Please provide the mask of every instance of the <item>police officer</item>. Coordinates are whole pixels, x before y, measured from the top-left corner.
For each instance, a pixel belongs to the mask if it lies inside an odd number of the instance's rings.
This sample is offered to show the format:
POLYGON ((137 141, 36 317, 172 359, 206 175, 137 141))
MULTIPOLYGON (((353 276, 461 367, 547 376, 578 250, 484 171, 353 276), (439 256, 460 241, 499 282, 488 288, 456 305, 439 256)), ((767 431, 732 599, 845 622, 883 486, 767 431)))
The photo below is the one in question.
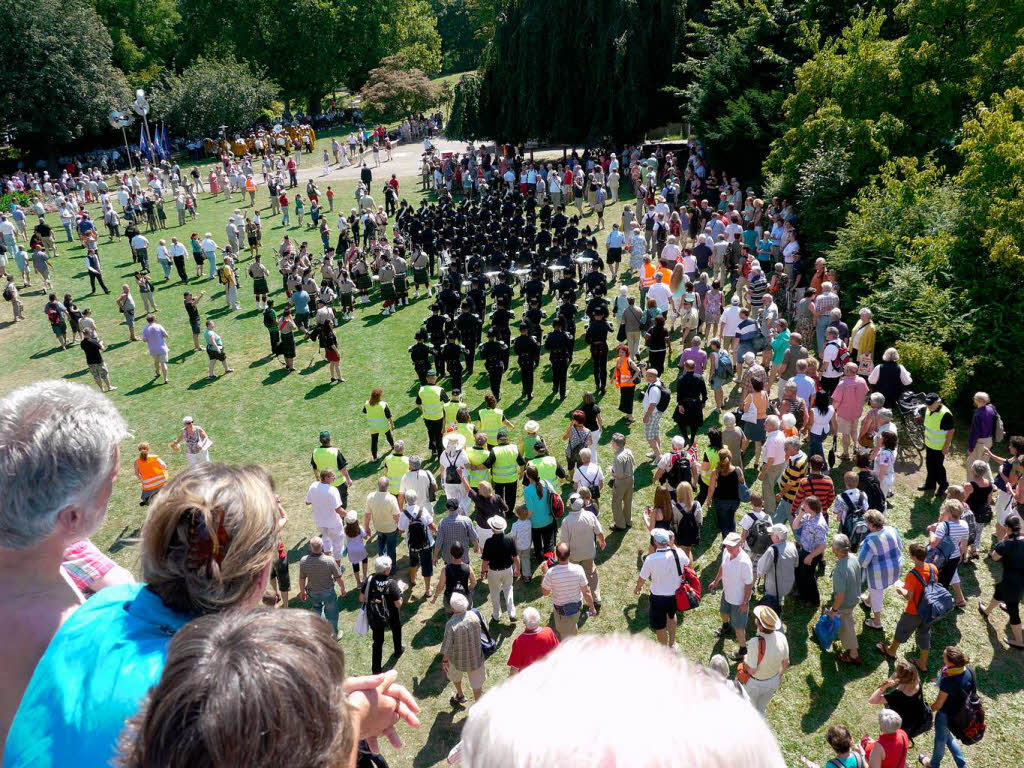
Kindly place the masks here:
POLYGON ((534 380, 534 373, 540 362, 541 347, 537 338, 530 334, 531 327, 528 323, 524 322, 519 325, 520 335, 513 341, 512 348, 517 357, 522 386, 522 395, 527 400, 531 400, 533 396, 534 380))
POLYGON ((500 400, 500 394, 502 378, 506 368, 506 363, 509 353, 508 345, 499 339, 498 329, 492 325, 487 331, 488 339, 480 348, 480 355, 484 362, 488 376, 490 388, 495 398, 500 400))
POLYGON ((572 352, 572 339, 563 329, 563 320, 557 316, 553 322, 553 331, 546 336, 543 347, 548 351, 550 364, 552 369, 553 387, 552 397, 557 396, 564 400, 566 393, 566 384, 567 374, 572 352))
POLYGON ((473 310, 475 306, 469 301, 465 301, 461 306, 461 310, 454 320, 455 327, 458 331, 461 340, 467 351, 466 376, 472 375, 476 350, 481 340, 482 320, 473 310))
POLYGON ((606 319, 606 310, 600 306, 594 309, 594 315, 586 331, 585 340, 589 344, 595 384, 597 394, 603 394, 606 390, 608 371, 608 335, 613 332, 612 326, 606 319))
POLYGON ((432 349, 426 342, 428 335, 426 331, 421 329, 415 333, 415 343, 408 350, 417 376, 421 385, 427 384, 427 372, 431 366, 431 361, 432 349))
POLYGON ((444 376, 444 363, 441 350, 445 343, 450 319, 441 313, 441 304, 435 303, 430 307, 432 314, 424 321, 423 326, 427 333, 434 350, 434 358, 438 375, 444 376))
POLYGON ((451 381, 452 389, 461 390, 463 383, 463 358, 468 359, 469 355, 468 350, 460 342, 457 331, 453 327, 448 334, 448 341, 442 348, 441 356, 451 381))

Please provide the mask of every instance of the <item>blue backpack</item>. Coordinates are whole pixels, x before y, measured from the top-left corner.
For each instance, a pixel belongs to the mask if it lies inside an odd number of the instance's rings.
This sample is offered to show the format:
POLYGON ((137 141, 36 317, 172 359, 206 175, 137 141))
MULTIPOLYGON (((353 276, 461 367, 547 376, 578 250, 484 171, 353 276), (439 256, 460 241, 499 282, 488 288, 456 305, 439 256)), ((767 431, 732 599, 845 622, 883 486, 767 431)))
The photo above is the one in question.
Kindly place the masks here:
POLYGON ((838 636, 841 621, 838 615, 833 615, 823 612, 814 627, 813 632, 815 638, 821 647, 823 651, 828 651, 834 643, 838 636))
POLYGON ((720 350, 717 354, 716 377, 722 379, 728 379, 735 375, 735 369, 733 360, 730 354, 724 350, 720 350))
POLYGON ((914 568, 910 571, 920 581, 923 587, 923 592, 918 602, 917 609, 918 614, 924 624, 928 625, 952 612, 954 607, 954 600, 949 591, 935 578, 931 578, 926 582, 914 568))

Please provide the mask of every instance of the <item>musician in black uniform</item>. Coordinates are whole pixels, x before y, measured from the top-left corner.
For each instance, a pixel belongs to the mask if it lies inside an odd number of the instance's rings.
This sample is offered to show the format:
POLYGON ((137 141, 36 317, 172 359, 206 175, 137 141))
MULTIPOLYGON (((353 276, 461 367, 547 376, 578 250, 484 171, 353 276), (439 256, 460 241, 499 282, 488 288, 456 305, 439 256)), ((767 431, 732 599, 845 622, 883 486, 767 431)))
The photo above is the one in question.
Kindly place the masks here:
POLYGON ((480 343, 482 330, 482 320, 474 311, 474 303, 468 300, 462 303, 460 312, 454 319, 454 326, 458 332, 460 339, 467 350, 467 362, 465 372, 467 376, 472 375, 475 355, 477 348, 480 343))
POLYGON ((589 344, 595 385, 598 394, 603 394, 606 390, 608 374, 608 337, 614 330, 612 326, 606 319, 606 309, 599 307, 594 310, 594 314, 586 331, 585 340, 589 344))
POLYGON ((520 335, 513 341, 512 348, 517 358, 521 379, 523 397, 527 400, 531 400, 533 396, 534 380, 534 373, 540 362, 541 348, 538 339, 530 334, 531 327, 528 323, 524 322, 519 325, 520 335))
POLYGON ((421 385, 427 385, 426 373, 431 367, 431 360, 432 348, 426 342, 428 337, 427 332, 421 329, 415 333, 415 343, 408 349, 413 363, 414 369, 421 385))
POLYGON ((535 301, 539 304, 542 300, 544 289, 543 271, 536 268, 532 270, 530 278, 524 285, 522 294, 529 304, 535 301))
POLYGON ((468 350, 460 343, 458 332, 453 328, 449 331, 447 343, 442 347, 441 356, 450 379, 452 391, 463 389, 463 358, 468 359, 468 350))
POLYGON ((539 343, 542 338, 542 331, 541 327, 543 319, 543 312, 538 301, 531 301, 529 308, 524 312, 523 321, 527 325, 530 335, 539 343))
POLYGON ((515 317, 505 304, 499 302, 496 309, 491 316, 491 329, 497 330, 497 337, 506 347, 503 360, 504 366, 507 369, 509 358, 508 346, 511 340, 510 323, 515 317))
POLYGON ((603 272, 600 271, 600 265, 596 260, 591 263, 591 269, 587 274, 583 276, 581 283, 587 293, 597 296, 603 296, 607 291, 607 279, 603 272))
POLYGON ((685 360, 683 372, 677 381, 677 400, 678 406, 673 415, 674 420, 687 443, 692 445, 695 440, 697 433, 704 421, 703 411, 707 398, 707 389, 704 378, 695 374, 695 364, 693 360, 685 360))
POLYGON ((441 378, 444 374, 444 362, 441 352, 446 340, 450 319, 441 313, 442 306, 438 303, 433 303, 430 307, 432 314, 424 320, 423 326, 434 349, 435 368, 441 378))
POLYGON ((490 389, 495 398, 500 400, 502 378, 506 368, 506 363, 509 353, 508 345, 500 340, 498 330, 493 326, 488 329, 488 340, 480 346, 480 355, 484 362, 488 376, 490 389))
POLYGON ((566 379, 572 351, 572 339, 563 329, 563 320, 557 316, 553 322, 554 330, 545 337, 544 347, 548 352, 552 370, 553 388, 552 397, 557 396, 564 400, 566 393, 566 379))

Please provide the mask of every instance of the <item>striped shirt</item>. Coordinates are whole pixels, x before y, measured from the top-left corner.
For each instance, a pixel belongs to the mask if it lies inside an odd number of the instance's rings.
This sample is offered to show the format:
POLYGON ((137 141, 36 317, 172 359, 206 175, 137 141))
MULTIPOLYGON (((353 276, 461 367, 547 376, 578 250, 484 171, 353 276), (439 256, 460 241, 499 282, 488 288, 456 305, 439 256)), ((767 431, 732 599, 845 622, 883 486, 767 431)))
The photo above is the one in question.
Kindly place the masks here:
POLYGON ((548 570, 543 576, 541 587, 549 590, 553 605, 560 606, 581 602, 582 598, 581 587, 587 586, 586 574, 581 566, 571 563, 565 564, 559 563, 548 570))
POLYGON ((895 583, 901 577, 903 562, 901 537, 893 526, 885 526, 882 530, 869 533, 862 542, 857 555, 868 587, 872 589, 883 589, 895 583))
POLYGON ((959 557, 961 552, 960 543, 969 539, 970 533, 969 525, 962 520, 951 520, 938 523, 932 536, 940 540, 945 537, 947 531, 955 547, 956 556, 959 557))
POLYGON ((787 460, 785 469, 779 480, 780 491, 782 499, 792 503, 795 499, 800 481, 807 476, 808 468, 808 457, 802 450, 787 460))
POLYGON ((832 292, 820 294, 815 300, 815 310, 818 316, 829 313, 834 308, 839 307, 839 299, 836 293, 832 292))
POLYGON ((792 507, 795 512, 806 498, 813 495, 821 502, 822 510, 826 512, 832 504, 835 497, 834 485, 832 479, 823 475, 808 475, 801 480, 798 485, 792 507))

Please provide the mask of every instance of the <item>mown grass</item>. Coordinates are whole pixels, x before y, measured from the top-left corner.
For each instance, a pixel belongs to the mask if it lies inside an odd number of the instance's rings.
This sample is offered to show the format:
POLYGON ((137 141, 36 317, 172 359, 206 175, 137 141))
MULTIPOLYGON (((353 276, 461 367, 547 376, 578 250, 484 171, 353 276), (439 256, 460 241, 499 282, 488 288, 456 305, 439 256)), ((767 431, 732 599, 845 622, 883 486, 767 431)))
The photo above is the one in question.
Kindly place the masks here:
MULTIPOLYGON (((149 440, 175 473, 185 469, 184 459, 165 448, 189 413, 216 441, 211 453, 217 461, 262 463, 273 473, 290 518, 284 535, 292 563, 302 556, 307 538, 315 532, 302 498, 311 479, 309 456, 320 430, 329 429, 347 457, 356 482, 351 491, 352 507, 359 509, 376 476, 360 409, 372 386, 382 386, 410 452, 426 452, 426 434, 413 403, 414 378, 406 350, 430 303, 423 298, 384 320, 377 305, 357 307, 356 319, 338 329, 345 384, 329 386, 326 364, 305 365, 317 351, 310 342, 299 343, 296 372, 288 374, 269 355, 267 336, 252 301, 250 280, 243 278, 240 313, 227 312, 220 285, 208 280, 189 288, 208 291, 202 311, 215 319, 236 373, 207 382, 205 354, 194 353, 181 298, 184 287, 174 282, 157 284, 159 320, 171 334, 171 384, 155 383, 144 344, 129 344, 113 301, 117 286, 128 280, 133 267, 125 241, 100 247, 112 295, 89 296, 81 247, 61 242, 55 288, 94 310, 116 391, 112 396, 139 440, 149 440)), ((876 732, 876 712, 865 701, 890 668, 873 648, 878 633, 862 632, 863 668, 841 667, 807 637, 814 615, 790 605, 785 613, 794 664, 767 713, 790 766, 803 754, 814 759, 828 755, 822 732, 831 722, 845 723, 855 735, 876 732)), ((933 648, 956 642, 970 653, 988 707, 990 727, 984 743, 966 750, 971 765, 993 768, 1023 764, 1021 658, 1001 644, 1006 616, 996 613, 992 627, 983 624, 973 606, 935 628, 933 648)), ((421 600, 422 585, 402 609, 406 655, 396 664, 402 678, 423 706, 423 728, 403 731, 406 746, 399 753, 387 748, 386 758, 397 767, 436 765, 458 739, 465 712, 450 709, 438 652, 444 624, 442 609, 421 600)), ((36 379, 63 377, 93 385, 80 350, 56 351, 42 311, 44 298, 36 287, 23 293, 29 322, 10 325, 9 305, 2 307, 0 393, 36 379)), ((599 557, 604 605, 600 616, 586 621, 586 632, 647 632, 647 597, 633 597, 637 552, 647 544, 647 535, 637 524, 624 536, 614 535, 599 557)), ((545 363, 532 404, 521 400, 517 375, 507 376, 503 406, 518 428, 529 418, 539 420, 542 434, 559 446, 567 416, 593 382, 587 352, 578 349, 565 402, 548 399, 550 376, 545 363)), ((134 446, 127 444, 107 519, 94 540, 128 568, 136 565, 136 549, 120 540, 137 534, 144 517, 131 467, 134 446)), ((713 599, 685 620, 679 641, 688 657, 703 661, 724 646, 711 635, 719 623, 713 599)), ((896 496, 893 518, 909 545, 937 515, 937 503, 916 498, 905 478, 896 496)), ((198 221, 149 236, 155 248, 157 237, 210 231, 222 242, 224 220, 236 206, 202 195, 198 221)), ((353 674, 369 670, 369 641, 351 632, 358 602, 351 591, 341 600, 344 649, 353 674)), ((972 601, 989 596, 1000 566, 984 561, 962 569, 965 593, 972 601)), ((629 432, 629 444, 640 459, 647 450, 639 425, 630 430, 618 417, 615 392, 603 399, 606 442, 614 431, 629 432)), ((506 647, 488 661, 488 690, 506 677, 507 646, 518 629, 502 624, 495 628, 506 647)), ((720 548, 706 543, 698 548, 697 570, 706 584, 715 573, 720 548)), ((546 617, 551 612, 535 581, 531 587, 515 586, 518 603, 536 605, 546 617)), ((635 523, 651 497, 649 464, 638 470, 635 523)), ((267 261, 285 233, 276 218, 265 217, 264 251, 267 261)), ((479 407, 487 386, 481 365, 465 386, 471 407, 479 407)), ((336 207, 349 208, 355 181, 331 182, 337 194, 336 207)), ((887 597, 884 621, 891 634, 901 608, 899 599, 887 597)), ((403 196, 416 201, 418 179, 403 179, 403 196)), ((308 240, 319 251, 315 232, 302 233, 293 225, 288 233, 308 240)), ((270 281, 279 305, 284 300, 276 272, 270 281)), ((953 477, 961 478, 960 459, 949 459, 953 477)), ((610 524, 609 501, 602 500, 602 523, 610 524)), ((594 670, 615 686, 615 670, 594 670)), ((406 548, 400 544, 399 574, 404 574, 406 548)), ((679 719, 696 702, 679 702, 679 719)), ((477 589, 476 604, 486 603, 486 589, 477 589)), ((919 752, 932 746, 928 736, 919 739, 919 752)), ((709 521, 703 541, 716 541, 709 521)), ((940 664, 936 652, 930 666, 932 678, 940 664)), ((611 450, 603 447, 602 466, 608 465, 611 450)), ((622 209, 617 204, 608 213, 609 223, 622 209)), ((936 690, 929 682, 925 693, 931 700, 936 690)), ((293 567, 293 606, 298 571, 293 567)), ((261 187, 258 205, 267 204, 261 187)))

